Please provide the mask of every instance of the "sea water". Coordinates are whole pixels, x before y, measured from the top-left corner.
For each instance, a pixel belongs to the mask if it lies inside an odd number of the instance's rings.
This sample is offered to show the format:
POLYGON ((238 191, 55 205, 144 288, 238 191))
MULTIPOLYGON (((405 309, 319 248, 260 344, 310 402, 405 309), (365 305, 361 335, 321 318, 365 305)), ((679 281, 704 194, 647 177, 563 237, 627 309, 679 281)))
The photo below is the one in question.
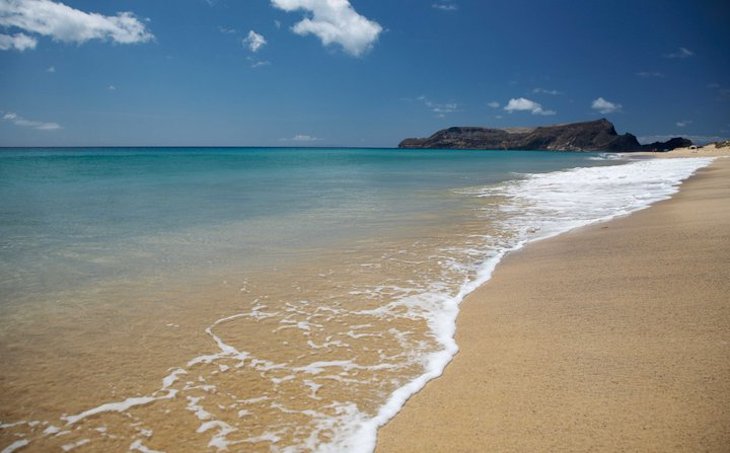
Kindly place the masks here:
POLYGON ((711 161, 707 159, 657 159, 633 161, 608 155, 541 152, 367 149, 97 148, 93 149, 4 149, 0 153, 0 447, 9 449, 80 448, 146 451, 260 450, 265 451, 371 451, 378 427, 392 417, 415 391, 440 374, 457 350, 453 338, 459 302, 473 289, 487 280, 502 255, 529 242, 640 209, 674 194, 680 182, 711 161))

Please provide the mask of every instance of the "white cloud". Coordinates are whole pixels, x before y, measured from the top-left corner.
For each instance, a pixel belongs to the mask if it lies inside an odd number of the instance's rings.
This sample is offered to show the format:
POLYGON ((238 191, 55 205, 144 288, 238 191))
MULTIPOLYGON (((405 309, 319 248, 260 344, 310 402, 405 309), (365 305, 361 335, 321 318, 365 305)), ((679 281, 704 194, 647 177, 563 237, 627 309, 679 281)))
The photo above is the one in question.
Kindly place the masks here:
POLYGON ((291 138, 283 138, 279 140, 282 141, 303 142, 313 142, 322 140, 322 139, 312 136, 304 134, 298 134, 291 138))
POLYGON ((55 73, 56 71, 55 66, 51 66, 47 68, 46 72, 51 73, 55 73))
POLYGON ((621 110, 622 105, 617 103, 611 102, 601 97, 599 97, 592 102, 591 107, 592 109, 604 114, 616 112, 621 110))
POLYGON ((250 57, 247 57, 247 59, 250 63, 250 67, 255 69, 260 67, 267 66, 271 64, 271 62, 266 60, 258 60, 254 58, 250 57))
POLYGON ((669 58, 684 59, 690 57, 694 55, 694 52, 684 47, 679 47, 676 52, 671 53, 664 55, 665 58, 669 58))
POLYGON ((493 102, 489 102, 487 105, 492 108, 498 108, 500 107, 500 103, 496 101, 491 101, 493 102))
POLYGON ((559 95, 563 94, 563 93, 557 90, 552 90, 541 88, 536 88, 531 91, 535 94, 544 94, 555 95, 559 95))
POLYGON ((117 90, 116 86, 112 85, 109 85, 107 88, 107 90, 111 91, 115 91, 117 90))
POLYGON ((16 113, 8 112, 3 115, 2 120, 11 122, 17 126, 34 128, 38 130, 49 131, 61 129, 60 125, 54 122, 45 122, 29 120, 24 118, 16 113))
POLYGON ((454 11, 458 10, 458 5, 457 5, 453 3, 448 0, 443 0, 439 3, 436 3, 432 4, 432 8, 437 9, 443 11, 454 11))
POLYGON ((293 32, 302 36, 312 34, 318 37, 324 45, 338 44, 350 55, 359 56, 369 50, 377 40, 383 29, 377 22, 372 21, 357 13, 351 5, 348 0, 271 0, 273 6, 288 12, 296 11, 301 9, 310 13, 312 17, 306 17, 292 27, 293 32))
POLYGON ((17 33, 13 35, 0 34, 0 50, 13 50, 24 51, 28 49, 34 49, 37 44, 37 40, 34 38, 23 33, 17 33))
POLYGON ((693 123, 692 122, 691 120, 683 120, 681 121, 677 121, 676 124, 677 127, 683 128, 693 123))
POLYGON ((234 28, 232 28, 221 26, 219 26, 218 29, 222 34, 236 34, 237 32, 238 31, 234 28))
POLYGON ((640 71, 642 72, 637 72, 636 75, 643 78, 664 78, 665 76, 663 73, 654 71, 640 71))
POLYGON ((535 115, 553 115, 557 113, 552 110, 547 110, 543 109, 542 105, 538 103, 528 99, 522 97, 520 98, 514 98, 510 99, 508 103, 504 108, 505 111, 512 113, 518 111, 528 111, 535 115))
MULTIPOLYGON (((0 27, 21 29, 25 32, 48 36, 57 41, 70 42, 80 44, 93 39, 108 40, 118 43, 125 44, 147 42, 155 38, 147 29, 143 23, 130 12, 121 12, 113 16, 106 16, 95 13, 87 13, 61 3, 57 3, 50 0, 0 0, 0 27)), ((35 38, 18 33, 14 37, 25 36, 26 48, 35 48, 35 38)))
POLYGON ((267 43, 266 39, 262 35, 255 32, 254 30, 250 30, 246 38, 242 40, 243 44, 248 47, 251 52, 256 52, 267 43))
POLYGON ((425 96, 422 95, 417 98, 417 100, 422 102, 431 112, 435 113, 437 117, 443 118, 446 114, 453 113, 459 111, 459 106, 456 102, 442 103, 436 103, 432 101, 425 96))

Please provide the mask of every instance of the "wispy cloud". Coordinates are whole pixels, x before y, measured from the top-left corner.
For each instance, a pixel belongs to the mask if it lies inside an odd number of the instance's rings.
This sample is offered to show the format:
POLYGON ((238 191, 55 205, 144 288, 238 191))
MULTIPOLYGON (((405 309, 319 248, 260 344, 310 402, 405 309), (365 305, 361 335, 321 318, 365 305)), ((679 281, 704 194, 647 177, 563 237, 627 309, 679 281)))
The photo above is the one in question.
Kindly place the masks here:
POLYGON ((244 46, 248 47, 251 52, 256 52, 262 48, 267 42, 263 35, 257 33, 253 30, 250 30, 246 38, 243 38, 242 43, 243 41, 244 46))
POLYGON ((220 33, 225 34, 235 34, 238 32, 237 29, 223 26, 219 26, 218 29, 220 33))
POLYGON ((107 88, 108 91, 116 91, 117 89, 115 85, 108 85, 107 88))
POLYGON ((51 66, 46 69, 46 72, 51 73, 55 73, 56 71, 56 70, 55 66, 51 66))
POLYGON ((247 59, 250 63, 250 67, 255 69, 258 68, 271 65, 271 62, 267 60, 259 60, 251 57, 247 57, 247 59))
POLYGON ((654 71, 641 71, 636 73, 637 76, 644 78, 664 78, 665 76, 663 73, 654 71))
POLYGON ((457 4, 450 0, 441 0, 440 2, 432 4, 432 8, 443 11, 457 11, 459 8, 457 4))
POLYGON ((521 97, 519 98, 512 98, 504 108, 504 110, 510 113, 519 112, 529 112, 535 115, 555 115, 556 112, 552 110, 545 110, 540 103, 521 97))
POLYGON ((303 134, 298 134, 293 137, 289 138, 283 138, 279 139, 279 141, 288 142, 312 142, 321 141, 322 139, 314 136, 303 134))
MULTIPOLYGON (((69 42, 80 44, 93 39, 107 40, 122 44, 142 43, 154 39, 154 35, 148 31, 144 23, 131 12, 120 12, 113 16, 106 16, 96 13, 89 13, 49 0, 1 0, 0 5, 0 27, 21 29, 25 32, 50 37, 56 41, 69 42)), ((13 36, 0 34, 0 49, 7 50, 11 48, 22 50, 35 47, 37 42, 35 38, 19 33, 13 36), (8 44, 8 37, 12 38, 12 48, 8 44)))
POLYGON ((592 102, 591 107, 592 109, 597 111, 600 113, 605 114, 617 112, 621 110, 622 105, 617 103, 608 101, 602 97, 599 97, 592 102))
POLYGON ((16 126, 33 128, 33 129, 45 131, 51 131, 61 129, 61 127, 58 123, 52 122, 43 122, 39 121, 29 120, 15 113, 11 112, 3 113, 2 120, 10 122, 16 126))
POLYGON ((563 93, 559 91, 554 89, 550 90, 551 89, 537 88, 536 88, 531 91, 535 94, 541 94, 558 95, 562 95, 563 93))
POLYGON ((335 44, 340 45, 345 52, 353 56, 361 56, 374 45, 383 29, 377 22, 372 21, 357 13, 348 0, 271 0, 272 5, 277 8, 289 12, 300 10, 306 11, 309 15, 294 25, 291 30, 297 34, 303 36, 311 34, 319 38, 324 46, 335 44))
POLYGON ((22 52, 29 49, 34 49, 37 44, 37 40, 33 37, 27 35, 23 33, 17 33, 13 35, 0 34, 0 50, 16 50, 22 52))
POLYGON ((459 111, 459 107, 458 103, 453 102, 445 103, 437 103, 432 101, 428 98, 423 95, 417 98, 417 100, 424 104, 431 112, 435 113, 437 117, 445 117, 446 114, 453 113, 459 111))
POLYGON ((706 85, 706 87, 715 91, 718 97, 717 100, 723 101, 730 100, 730 88, 724 87, 718 83, 710 83, 706 85))
POLYGON ((688 58, 694 55, 694 52, 684 47, 679 47, 676 52, 669 53, 664 55, 665 58, 676 59, 683 59, 688 58))
POLYGON ((691 124, 692 124, 693 121, 689 120, 680 120, 682 121, 678 121, 675 123, 677 127, 683 128, 691 124))
POLYGON ((491 101, 493 102, 489 102, 487 105, 492 108, 496 108, 495 109, 500 107, 500 103, 496 101, 491 101))

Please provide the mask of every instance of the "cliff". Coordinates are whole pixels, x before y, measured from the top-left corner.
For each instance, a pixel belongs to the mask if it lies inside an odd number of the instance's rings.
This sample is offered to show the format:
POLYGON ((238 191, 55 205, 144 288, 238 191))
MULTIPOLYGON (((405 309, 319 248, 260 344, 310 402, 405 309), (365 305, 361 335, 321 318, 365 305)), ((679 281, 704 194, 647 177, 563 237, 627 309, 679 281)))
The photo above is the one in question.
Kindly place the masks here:
POLYGON ((439 131, 427 138, 408 138, 399 143, 399 148, 477 149, 532 150, 593 151, 623 152, 657 150, 663 151, 673 149, 680 143, 686 143, 687 139, 673 139, 669 141, 645 146, 640 144, 634 135, 628 133, 621 135, 617 133, 612 123, 605 119, 595 121, 528 128, 508 128, 504 129, 473 127, 453 127, 439 131))

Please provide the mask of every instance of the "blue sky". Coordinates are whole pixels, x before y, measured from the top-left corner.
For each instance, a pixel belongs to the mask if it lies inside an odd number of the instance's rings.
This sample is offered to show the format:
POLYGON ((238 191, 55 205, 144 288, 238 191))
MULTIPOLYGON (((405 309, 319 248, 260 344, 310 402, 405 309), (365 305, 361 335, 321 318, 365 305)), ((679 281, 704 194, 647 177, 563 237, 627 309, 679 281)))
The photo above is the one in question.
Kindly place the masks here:
POLYGON ((609 118, 620 132, 630 131, 645 141, 679 135, 702 141, 730 137, 730 3, 725 0, 674 1, 670 0, 421 0, 109 0, 101 1, 0 0, 0 146, 184 145, 245 146, 395 146, 404 137, 429 135, 438 129, 454 125, 523 126, 609 118))

